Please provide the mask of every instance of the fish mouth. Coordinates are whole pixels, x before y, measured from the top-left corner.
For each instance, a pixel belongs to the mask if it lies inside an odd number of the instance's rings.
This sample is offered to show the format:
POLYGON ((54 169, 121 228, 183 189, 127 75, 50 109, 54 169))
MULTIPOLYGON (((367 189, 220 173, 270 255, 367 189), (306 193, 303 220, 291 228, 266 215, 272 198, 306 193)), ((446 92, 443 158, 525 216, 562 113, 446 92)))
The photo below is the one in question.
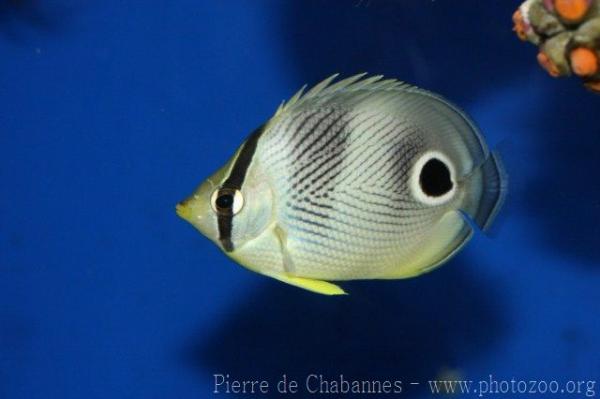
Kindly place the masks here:
POLYGON ((187 221, 190 221, 192 214, 192 212, 189 206, 188 206, 183 202, 181 202, 176 205, 176 212, 178 216, 187 221))

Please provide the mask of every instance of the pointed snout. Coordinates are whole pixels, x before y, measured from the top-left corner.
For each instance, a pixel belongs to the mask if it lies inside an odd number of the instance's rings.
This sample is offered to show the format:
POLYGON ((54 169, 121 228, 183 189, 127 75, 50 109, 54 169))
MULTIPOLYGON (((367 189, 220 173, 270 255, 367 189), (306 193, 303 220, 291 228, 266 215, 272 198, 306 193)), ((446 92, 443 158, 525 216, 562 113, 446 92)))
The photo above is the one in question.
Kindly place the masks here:
POLYGON ((176 206, 176 211, 177 215, 187 221, 190 221, 192 217, 192 210, 190 206, 189 205, 189 201, 187 200, 183 200, 185 201, 179 202, 176 206))
POLYGON ((175 208, 177 215, 200 231, 203 234, 211 239, 218 236, 216 218, 210 204, 206 198, 210 198, 209 194, 201 190, 197 190, 196 192, 178 203, 175 208))

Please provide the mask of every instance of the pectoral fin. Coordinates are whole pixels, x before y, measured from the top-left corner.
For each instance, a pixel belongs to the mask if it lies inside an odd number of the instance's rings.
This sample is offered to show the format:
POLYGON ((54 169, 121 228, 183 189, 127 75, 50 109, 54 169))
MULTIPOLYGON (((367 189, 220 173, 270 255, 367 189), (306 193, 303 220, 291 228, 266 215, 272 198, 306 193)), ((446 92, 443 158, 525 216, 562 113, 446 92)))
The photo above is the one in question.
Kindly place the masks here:
POLYGON ((293 260, 287 249, 287 234, 285 230, 278 225, 275 225, 274 229, 274 233, 278 240, 280 247, 283 262, 283 266, 286 273, 294 274, 295 269, 293 260))
POLYGON ((314 292, 325 295, 344 295, 347 293, 340 287, 330 282, 299 277, 282 274, 269 274, 269 276, 282 282, 314 292))

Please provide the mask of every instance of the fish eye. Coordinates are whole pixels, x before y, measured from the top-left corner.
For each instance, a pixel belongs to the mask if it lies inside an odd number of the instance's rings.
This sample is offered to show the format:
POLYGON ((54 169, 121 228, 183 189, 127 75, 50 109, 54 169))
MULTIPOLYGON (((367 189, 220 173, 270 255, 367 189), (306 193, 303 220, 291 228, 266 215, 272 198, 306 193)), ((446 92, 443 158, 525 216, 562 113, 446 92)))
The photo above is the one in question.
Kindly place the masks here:
POLYGON ((213 209, 216 213, 225 214, 235 215, 241 210, 244 204, 243 196, 240 190, 235 189, 223 188, 219 188, 212 193, 211 200, 211 205, 213 209))
POLYGON ((217 196, 215 203, 217 208, 220 209, 228 209, 232 207, 233 206, 234 198, 232 194, 224 194, 217 196))
POLYGON ((416 162, 411 180, 411 187, 414 195, 419 201, 428 205, 439 205, 444 203, 450 199, 453 195, 455 187, 454 178, 454 168, 452 162, 445 156, 438 152, 430 152, 423 155, 416 162))

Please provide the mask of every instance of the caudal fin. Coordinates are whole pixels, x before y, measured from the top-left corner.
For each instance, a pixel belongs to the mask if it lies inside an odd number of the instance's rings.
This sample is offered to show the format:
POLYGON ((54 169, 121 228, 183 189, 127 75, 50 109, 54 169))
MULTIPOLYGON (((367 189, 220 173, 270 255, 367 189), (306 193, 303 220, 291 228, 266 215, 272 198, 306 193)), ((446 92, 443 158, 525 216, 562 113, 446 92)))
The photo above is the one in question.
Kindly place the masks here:
POLYGON ((488 230, 503 204, 507 192, 508 184, 508 177, 505 171, 500 157, 498 153, 492 152, 487 159, 468 176, 466 184, 466 190, 467 194, 462 209, 483 231, 488 230))

